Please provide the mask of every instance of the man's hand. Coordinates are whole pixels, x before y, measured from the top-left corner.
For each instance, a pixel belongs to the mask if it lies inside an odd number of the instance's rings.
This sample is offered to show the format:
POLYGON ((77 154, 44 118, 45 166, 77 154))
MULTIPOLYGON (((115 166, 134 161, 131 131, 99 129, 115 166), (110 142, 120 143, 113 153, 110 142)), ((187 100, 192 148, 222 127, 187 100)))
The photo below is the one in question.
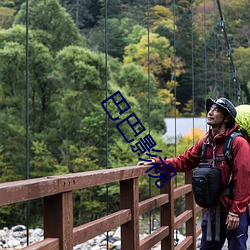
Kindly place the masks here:
POLYGON ((137 163, 137 166, 142 165, 151 165, 156 162, 155 161, 153 158, 150 162, 148 161, 141 161, 137 163))
POLYGON ((226 225, 227 223, 227 228, 228 230, 232 230, 236 229, 239 225, 239 220, 240 220, 239 216, 236 216, 229 214, 227 216, 226 225))

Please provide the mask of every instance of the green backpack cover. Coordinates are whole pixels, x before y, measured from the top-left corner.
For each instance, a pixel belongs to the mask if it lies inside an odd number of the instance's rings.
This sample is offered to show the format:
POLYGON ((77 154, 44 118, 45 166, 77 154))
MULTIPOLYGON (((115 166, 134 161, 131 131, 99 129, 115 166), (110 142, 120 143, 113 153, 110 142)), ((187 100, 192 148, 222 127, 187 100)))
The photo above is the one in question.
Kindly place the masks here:
POLYGON ((237 114, 235 120, 239 127, 240 133, 241 131, 244 136, 244 131, 245 131, 248 137, 247 139, 249 140, 250 136, 250 105, 240 105, 236 107, 237 114))

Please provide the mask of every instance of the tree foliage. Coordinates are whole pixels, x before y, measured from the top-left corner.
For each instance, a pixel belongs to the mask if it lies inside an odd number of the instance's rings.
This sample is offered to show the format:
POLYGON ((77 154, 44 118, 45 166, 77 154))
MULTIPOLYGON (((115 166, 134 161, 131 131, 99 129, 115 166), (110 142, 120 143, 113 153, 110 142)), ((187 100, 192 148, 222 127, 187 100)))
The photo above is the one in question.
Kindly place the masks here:
MULTIPOLYGON (((58 0, 42 0, 38 2, 34 0, 30 0, 29 3, 29 29, 36 31, 36 35, 40 42, 41 42, 52 50, 57 52, 66 46, 73 45, 83 45, 83 39, 80 35, 78 30, 70 16, 60 4, 58 0)), ((14 24, 19 24, 26 25, 26 7, 24 3, 15 18, 14 24)))

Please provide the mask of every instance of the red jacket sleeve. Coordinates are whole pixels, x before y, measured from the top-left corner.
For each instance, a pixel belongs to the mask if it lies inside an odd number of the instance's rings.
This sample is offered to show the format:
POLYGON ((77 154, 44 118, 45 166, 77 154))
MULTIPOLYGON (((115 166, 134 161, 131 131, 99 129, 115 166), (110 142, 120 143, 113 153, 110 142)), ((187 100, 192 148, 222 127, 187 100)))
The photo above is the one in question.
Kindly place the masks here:
MULTIPOLYGON (((170 164, 176 172, 184 172, 189 171, 197 167, 200 162, 200 158, 202 145, 202 140, 201 140, 196 143, 196 144, 192 146, 184 152, 185 153, 177 157, 164 160, 162 159, 164 161, 164 165, 160 165, 159 168, 160 169, 170 163, 170 164)), ((161 163, 161 159, 157 158, 154 158, 155 162, 157 163, 161 163)))
POLYGON ((234 161, 233 162, 233 176, 235 185, 234 194, 234 200, 230 209, 230 212, 237 213, 235 214, 240 214, 244 212, 246 210, 248 202, 250 201, 250 146, 248 142, 243 138, 239 136, 238 135, 233 142, 232 149, 232 153, 234 161))

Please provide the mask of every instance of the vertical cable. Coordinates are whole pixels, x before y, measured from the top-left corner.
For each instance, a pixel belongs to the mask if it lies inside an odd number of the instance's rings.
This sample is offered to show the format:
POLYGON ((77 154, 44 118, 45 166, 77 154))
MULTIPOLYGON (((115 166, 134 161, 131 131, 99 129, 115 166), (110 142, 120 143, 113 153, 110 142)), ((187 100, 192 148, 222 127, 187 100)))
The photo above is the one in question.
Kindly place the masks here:
MULTIPOLYGON (((109 79, 108 70, 108 25, 107 21, 108 17, 108 0, 105 0, 105 70, 106 68, 105 74, 106 92, 106 100, 108 97, 108 77, 109 79)), ((108 164, 109 166, 108 159, 108 124, 108 115, 106 112, 106 169, 108 169, 108 164)), ((108 215, 109 207, 109 188, 107 183, 106 185, 106 215, 108 215)), ((108 231, 107 233, 107 250, 108 248, 108 231)), ((106 102, 106 110, 108 110, 108 102, 106 102)))
POLYGON ((195 92, 194 85, 194 31, 193 22, 194 18, 193 13, 193 0, 191 0, 191 25, 192 35, 191 33, 192 39, 192 77, 191 75, 192 83, 192 107, 193 123, 193 145, 195 140, 194 136, 195 138, 194 126, 195 112, 195 108, 194 104, 195 100, 195 94, 194 90, 195 92))
MULTIPOLYGON (((25 49, 26 57, 26 122, 25 120, 26 126, 26 174, 25 179, 29 179, 29 2, 30 1, 26 0, 26 45, 25 49)), ((27 241, 27 245, 29 245, 29 211, 30 207, 29 202, 26 202, 25 210, 26 216, 27 241)))
MULTIPOLYGON (((173 72, 174 90, 174 97, 175 97, 174 101, 174 105, 175 121, 175 156, 177 155, 177 118, 177 106, 176 102, 177 98, 177 93, 176 76, 176 4, 175 0, 173 0, 173 18, 174 28, 174 32, 173 36, 174 36, 173 40, 174 52, 173 59, 174 67, 173 72)), ((177 245, 179 240, 178 238, 177 229, 176 230, 176 240, 175 238, 177 245)), ((175 182, 175 187, 177 187, 178 180, 176 175, 175 182)))
POLYGON ((148 0, 148 125, 149 135, 150 133, 150 124, 151 126, 150 121, 150 0, 148 0))
MULTIPOLYGON (((225 71, 224 63, 224 59, 222 56, 221 63, 221 71, 222 77, 221 75, 222 79, 222 96, 225 96, 225 74, 224 69, 225 71)), ((221 47, 220 54, 223 53, 224 45, 223 40, 221 43, 221 47)))
POLYGON ((224 62, 222 65, 222 96, 225 96, 225 76, 224 73, 225 75, 224 68, 224 62))
POLYGON ((175 18, 176 12, 176 4, 175 0, 173 0, 173 9, 174 15, 173 13, 174 30, 173 36, 174 36, 173 40, 174 46, 173 65, 174 64, 173 74, 174 88, 174 94, 175 98, 174 105, 175 123, 175 157, 177 153, 176 143, 177 143, 176 139, 177 133, 176 119, 177 113, 177 108, 176 104, 177 94, 176 77, 176 26, 175 28, 176 22, 175 18))
POLYGON ((79 29, 79 0, 76 0, 76 25, 79 29))
MULTIPOLYGON (((236 78, 233 77, 233 91, 234 95, 233 93, 234 101, 235 104, 236 102, 237 88, 236 87, 236 78)), ((233 74, 234 76, 234 72, 233 70, 233 74)))
POLYGON ((217 38, 216 40, 217 36, 216 38, 217 34, 216 29, 216 20, 215 7, 216 3, 215 5, 215 0, 213 1, 214 11, 214 89, 217 97, 217 92, 216 94, 217 90, 217 64, 216 60, 217 54, 217 40, 216 42, 217 38))
POLYGON ((206 35, 206 0, 204 0, 204 90, 205 98, 207 98, 207 52, 206 35))
MULTIPOLYGON (((228 37, 227 35, 225 21, 224 17, 222 13, 222 9, 221 7, 220 0, 217 0, 217 4, 221 20, 221 29, 224 35, 225 40, 227 45, 227 55, 230 61, 230 72, 232 68, 233 80, 233 93, 235 98, 233 99, 237 98, 235 96, 237 95, 239 105, 240 104, 242 103, 241 88, 239 80, 236 88, 237 78, 236 69, 235 67, 233 58, 232 53, 231 46, 229 43, 228 37)), ((229 84, 229 91, 230 91, 231 86, 230 88, 230 81, 229 84)), ((231 95, 229 92, 229 97, 231 95)))
POLYGON ((26 179, 29 179, 29 101, 28 103, 29 95, 29 15, 28 4, 28 0, 26 0, 26 179))
MULTIPOLYGON (((148 75, 148 125, 149 135, 150 133, 150 0, 147 0, 147 11, 148 13, 147 18, 147 22, 148 40, 148 75)), ((149 215, 149 232, 151 235, 152 221, 152 213, 150 210, 149 215)), ((151 179, 152 178, 148 177, 149 181, 149 197, 151 198, 152 193, 151 186, 151 179)))

